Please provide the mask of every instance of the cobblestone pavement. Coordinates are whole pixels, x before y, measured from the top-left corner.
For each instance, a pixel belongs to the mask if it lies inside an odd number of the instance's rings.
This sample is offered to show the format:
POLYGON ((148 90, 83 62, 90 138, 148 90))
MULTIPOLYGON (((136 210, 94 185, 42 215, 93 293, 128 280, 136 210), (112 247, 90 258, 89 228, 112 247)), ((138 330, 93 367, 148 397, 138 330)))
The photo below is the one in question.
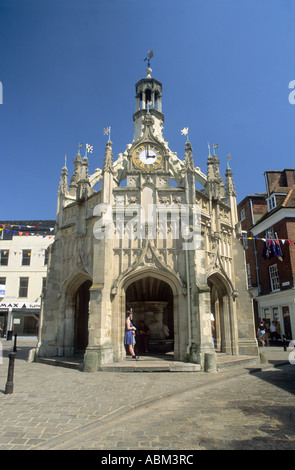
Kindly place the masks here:
POLYGON ((4 394, 7 375, 8 360, 7 355, 12 346, 12 342, 1 340, 4 351, 3 363, 0 367, 0 398, 1 402, 0 421, 0 445, 2 450, 59 449, 133 450, 160 450, 263 449, 295 449, 295 397, 295 366, 290 364, 275 368, 270 365, 254 373, 242 368, 231 369, 216 373, 128 373, 116 373, 110 372, 90 374, 70 369, 27 362, 28 352, 32 345, 25 339, 20 341, 16 356, 14 375, 14 389, 12 394, 4 394))

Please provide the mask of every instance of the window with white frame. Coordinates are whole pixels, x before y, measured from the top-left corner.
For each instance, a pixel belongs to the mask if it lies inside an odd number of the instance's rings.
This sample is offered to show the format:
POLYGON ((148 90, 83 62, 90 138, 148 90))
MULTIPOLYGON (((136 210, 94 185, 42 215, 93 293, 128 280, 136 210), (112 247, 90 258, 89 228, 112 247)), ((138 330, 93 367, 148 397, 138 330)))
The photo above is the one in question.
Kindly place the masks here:
POLYGON ((280 290, 280 282, 279 275, 278 271, 277 264, 276 264, 269 266, 269 274, 270 278, 271 288, 272 291, 276 291, 280 290))
POLYGON ((9 250, 0 250, 0 266, 7 266, 8 264, 9 254, 9 250))
POLYGON ((270 197, 267 201, 268 206, 268 210, 269 212, 275 208, 276 206, 276 198, 274 195, 270 197))
POLYGON ((240 213, 240 219, 241 221, 245 220, 246 216, 245 213, 245 209, 242 209, 240 213))
POLYGON ((19 280, 19 295, 20 299, 22 296, 23 298, 28 297, 28 293, 29 279, 28 277, 21 277, 19 280))
POLYGON ((22 250, 22 266, 29 266, 31 262, 31 250, 29 249, 27 250, 22 250))

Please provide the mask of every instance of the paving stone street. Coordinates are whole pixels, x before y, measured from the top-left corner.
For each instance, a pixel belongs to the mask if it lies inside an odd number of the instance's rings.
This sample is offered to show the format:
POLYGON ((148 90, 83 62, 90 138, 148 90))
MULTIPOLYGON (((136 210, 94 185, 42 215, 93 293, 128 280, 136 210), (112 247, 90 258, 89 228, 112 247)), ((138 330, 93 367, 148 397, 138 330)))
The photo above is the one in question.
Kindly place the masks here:
POLYGON ((86 373, 71 369, 33 362, 27 362, 28 352, 35 345, 32 340, 19 338, 16 355, 13 390, 13 394, 4 394, 8 367, 8 353, 12 351, 13 342, 2 339, 3 359, 0 369, 1 390, 0 433, 0 450, 151 450, 215 450, 270 449, 274 450, 295 449, 295 366, 288 362, 290 351, 283 352, 283 348, 262 348, 269 362, 256 368, 236 367, 213 373, 197 372, 108 372, 86 373))

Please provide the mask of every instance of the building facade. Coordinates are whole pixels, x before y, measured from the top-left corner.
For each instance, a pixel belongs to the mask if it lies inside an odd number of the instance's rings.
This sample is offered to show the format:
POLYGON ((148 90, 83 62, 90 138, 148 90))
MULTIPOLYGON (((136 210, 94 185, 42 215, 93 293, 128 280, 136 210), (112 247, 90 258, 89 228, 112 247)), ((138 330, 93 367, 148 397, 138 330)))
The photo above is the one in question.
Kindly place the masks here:
POLYGON ((8 332, 24 335, 36 335, 36 327, 40 317, 41 297, 46 285, 47 276, 48 246, 54 242, 54 231, 55 221, 0 221, 0 319, 1 335, 6 337, 8 332))
POLYGON ((187 137, 182 160, 169 147, 163 136, 162 84, 151 76, 152 71, 148 67, 146 76, 136 84, 136 111, 133 117, 135 131, 132 141, 114 162, 110 138, 106 144, 103 167, 89 176, 87 153, 83 158, 79 150, 74 159, 74 172, 69 180, 67 166, 62 169, 58 197, 55 241, 50 250, 48 280, 42 311, 42 327, 36 354, 43 357, 72 355, 79 351, 84 354, 84 371, 96 371, 100 365, 125 359, 124 334, 126 311, 133 308, 135 325, 142 318, 149 327, 155 350, 164 344, 172 348, 175 360, 195 362, 203 367, 206 353, 215 356, 215 350, 230 354, 258 356, 258 349, 255 334, 252 302, 247 287, 244 250, 241 245, 235 192, 231 168, 227 167, 225 179, 220 176, 218 155, 209 153, 206 174, 194 165, 192 147, 187 137), (215 337, 212 345, 211 312, 215 315, 215 337), (203 186, 201 190, 196 190, 196 181, 203 186))
POLYGON ((238 206, 238 211, 243 231, 243 241, 246 257, 248 284, 249 290, 253 297, 256 322, 264 318, 272 322, 276 322, 281 339, 285 336, 288 340, 292 340, 295 332, 295 244, 295 169, 285 169, 281 171, 265 171, 266 192, 248 196, 241 201, 238 206))

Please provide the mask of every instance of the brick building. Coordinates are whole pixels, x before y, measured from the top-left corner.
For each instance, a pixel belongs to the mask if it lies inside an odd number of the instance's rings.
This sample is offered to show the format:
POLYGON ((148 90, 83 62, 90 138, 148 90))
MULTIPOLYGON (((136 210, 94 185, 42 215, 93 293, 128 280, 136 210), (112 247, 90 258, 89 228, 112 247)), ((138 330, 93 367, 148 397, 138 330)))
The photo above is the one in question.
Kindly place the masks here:
POLYGON ((265 171, 266 192, 247 195, 238 205, 238 214, 243 233, 243 241, 246 257, 248 287, 254 299, 254 308, 256 323, 260 319, 265 318, 277 322, 282 338, 284 334, 290 341, 295 333, 295 203, 295 169, 285 169, 281 171, 265 171))

